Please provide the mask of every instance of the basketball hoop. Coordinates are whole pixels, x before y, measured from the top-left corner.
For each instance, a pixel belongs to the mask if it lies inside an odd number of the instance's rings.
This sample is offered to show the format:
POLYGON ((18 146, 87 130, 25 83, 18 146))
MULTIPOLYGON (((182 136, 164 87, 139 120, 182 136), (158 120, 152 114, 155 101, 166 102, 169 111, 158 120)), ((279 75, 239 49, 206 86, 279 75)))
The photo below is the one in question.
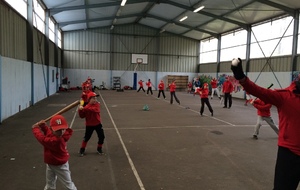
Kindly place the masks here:
POLYGON ((134 69, 134 72, 136 72, 138 65, 142 64, 143 63, 143 59, 141 58, 137 58, 136 61, 136 65, 134 69))
POLYGON ((136 61, 137 64, 142 64, 143 63, 143 59, 141 58, 137 58, 136 61))

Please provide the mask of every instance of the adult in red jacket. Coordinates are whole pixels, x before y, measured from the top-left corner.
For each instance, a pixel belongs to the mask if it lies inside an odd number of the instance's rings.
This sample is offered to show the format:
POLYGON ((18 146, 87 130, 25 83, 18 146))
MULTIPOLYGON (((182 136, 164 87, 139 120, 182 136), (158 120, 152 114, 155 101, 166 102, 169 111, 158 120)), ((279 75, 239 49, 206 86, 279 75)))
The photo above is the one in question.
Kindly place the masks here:
POLYGON ((197 93, 199 93, 201 99, 201 103, 200 114, 202 117, 204 110, 204 108, 205 104, 206 104, 208 108, 211 113, 211 116, 213 116, 213 110, 211 106, 208 98, 209 92, 208 84, 206 83, 204 83, 202 88, 198 88, 196 92, 197 93))
POLYGON ((235 77, 245 89, 248 92, 259 98, 266 103, 269 103, 277 107, 279 119, 279 126, 278 149, 275 171, 274 186, 274 190, 296 190, 300 180, 300 126, 299 128, 300 119, 299 115, 300 111, 300 80, 299 76, 297 81, 293 81, 290 86, 284 89, 276 90, 266 89, 259 86, 254 83, 247 77, 245 75, 242 68, 242 62, 240 58, 232 60, 232 64, 231 69, 233 72, 235 77))
POLYGON ((165 81, 161 80, 158 86, 159 91, 157 99, 158 98, 159 100, 161 92, 164 98, 165 100, 166 98, 164 91, 164 87, 165 89, 164 85, 165 87, 164 82, 165 81))
POLYGON ((170 93, 171 99, 170 100, 170 104, 173 104, 173 97, 174 97, 177 103, 180 104, 180 102, 175 93, 176 89, 176 83, 175 79, 173 79, 171 84, 169 84, 170 93))
POLYGON ((255 126, 254 135, 253 133, 253 138, 256 139, 258 138, 259 130, 261 126, 262 121, 266 121, 274 131, 278 134, 278 130, 279 131, 271 116, 271 114, 270 110, 272 106, 271 104, 267 104, 261 100, 259 99, 257 99, 250 102, 257 110, 257 114, 258 116, 257 118, 257 122, 255 126))
POLYGON ((55 115, 57 116, 52 117, 50 121, 50 127, 47 126, 45 121, 43 120, 37 123, 32 126, 32 131, 36 139, 43 145, 44 149, 44 161, 46 164, 46 184, 44 189, 56 189, 56 185, 57 177, 61 181, 65 189, 75 190, 77 189, 72 180, 68 161, 70 156, 67 150, 67 142, 70 138, 72 136, 73 130, 69 128, 67 123, 64 117, 60 115, 55 115))
POLYGON ((94 130, 95 130, 98 136, 98 140, 97 151, 100 154, 102 154, 102 148, 104 141, 105 137, 104 132, 102 126, 100 114, 100 104, 97 100, 96 98, 97 94, 93 92, 89 92, 88 97, 88 99, 89 103, 85 106, 86 107, 80 106, 78 111, 80 118, 85 118, 85 124, 86 126, 85 131, 85 135, 83 139, 79 153, 80 153, 80 157, 84 155, 86 146, 92 135, 94 130))
POLYGON ((231 95, 234 89, 233 85, 229 79, 228 75, 226 78, 226 81, 224 81, 222 91, 224 94, 224 107, 222 108, 227 108, 227 100, 229 103, 228 109, 231 108, 232 104, 232 95, 231 95))

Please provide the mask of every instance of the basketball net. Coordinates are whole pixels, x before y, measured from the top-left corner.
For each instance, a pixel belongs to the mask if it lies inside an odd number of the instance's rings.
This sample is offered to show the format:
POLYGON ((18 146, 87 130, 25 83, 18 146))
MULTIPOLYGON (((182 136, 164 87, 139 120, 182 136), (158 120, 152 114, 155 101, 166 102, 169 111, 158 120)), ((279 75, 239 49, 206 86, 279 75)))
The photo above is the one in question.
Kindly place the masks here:
POLYGON ((137 58, 136 61, 136 65, 134 69, 134 73, 136 73, 138 66, 143 63, 143 59, 139 58, 137 58))

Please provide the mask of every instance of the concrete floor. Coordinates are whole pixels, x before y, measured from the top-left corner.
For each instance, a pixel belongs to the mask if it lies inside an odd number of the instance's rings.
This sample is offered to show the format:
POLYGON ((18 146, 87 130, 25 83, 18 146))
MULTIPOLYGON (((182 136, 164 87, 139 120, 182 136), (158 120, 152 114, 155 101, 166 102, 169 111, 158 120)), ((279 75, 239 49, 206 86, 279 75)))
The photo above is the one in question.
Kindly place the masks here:
MULTIPOLYGON (((85 157, 79 157, 78 152, 85 131, 84 120, 79 118, 75 108, 64 114, 74 132, 67 146, 71 156, 69 161, 73 181, 79 190, 140 190, 144 189, 152 190, 272 190, 277 148, 277 134, 266 124, 261 128, 258 141, 251 138, 257 118, 255 109, 252 105, 244 106, 244 100, 234 99, 232 109, 225 109, 216 96, 210 101, 214 110, 214 117, 211 117, 206 106, 203 117, 199 116, 200 98, 184 92, 177 92, 181 105, 169 103, 169 92, 166 92, 167 99, 156 99, 157 91, 152 95, 146 96, 144 92, 128 91, 121 92, 106 90, 100 92, 98 99, 101 103, 101 116, 106 137, 104 149, 105 155, 96 154, 97 137, 95 132, 88 144, 85 157), (142 107, 146 104, 150 107, 150 111, 143 111, 142 107)), ((43 189, 45 182, 45 165, 43 161, 43 149, 31 133, 31 125, 50 116, 69 104, 80 98, 81 91, 75 91, 58 93, 7 119, 0 126, 0 179, 1 189, 12 190, 34 190, 43 189)), ((278 118, 276 108, 272 108, 272 117, 277 124, 278 118)), ((61 183, 57 181, 57 189, 62 189, 61 183)))

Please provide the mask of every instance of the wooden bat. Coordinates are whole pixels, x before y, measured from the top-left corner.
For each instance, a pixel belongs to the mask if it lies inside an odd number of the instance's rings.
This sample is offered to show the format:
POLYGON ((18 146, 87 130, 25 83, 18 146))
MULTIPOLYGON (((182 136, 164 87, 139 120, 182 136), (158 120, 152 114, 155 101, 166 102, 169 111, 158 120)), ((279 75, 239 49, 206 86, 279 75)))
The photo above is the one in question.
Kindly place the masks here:
POLYGON ((66 112, 80 104, 80 101, 78 100, 74 102, 65 107, 56 113, 44 120, 46 122, 50 120, 50 119, 56 115, 60 115, 66 112))
MULTIPOLYGON (((270 89, 274 84, 272 82, 267 89, 270 89)), ((253 100, 251 101, 255 101, 257 98, 257 97, 253 100)))

